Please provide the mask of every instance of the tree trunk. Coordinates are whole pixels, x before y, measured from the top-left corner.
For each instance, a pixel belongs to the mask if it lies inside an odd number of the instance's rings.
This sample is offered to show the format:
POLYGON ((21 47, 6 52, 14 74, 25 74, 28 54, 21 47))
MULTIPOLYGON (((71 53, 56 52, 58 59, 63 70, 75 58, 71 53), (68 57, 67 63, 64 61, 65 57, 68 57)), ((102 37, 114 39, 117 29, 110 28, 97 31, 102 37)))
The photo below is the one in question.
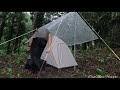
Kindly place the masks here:
MULTIPOLYGON (((33 23, 32 21, 33 30, 36 28, 36 22, 37 16, 37 12, 34 12, 33 23)), ((31 33, 33 34, 35 32, 31 33)))
MULTIPOLYGON (((17 50, 18 42, 18 38, 15 40, 14 46, 14 50, 13 48, 14 53, 18 52, 15 50, 17 50)), ((16 37, 18 37, 18 35, 17 33, 16 37)))
POLYGON ((0 42, 2 37, 3 36, 3 32, 5 25, 5 20, 4 20, 1 25, 0 28, 0 42))
MULTIPOLYGON (((15 39, 13 51, 15 51, 12 53, 16 53, 18 51, 16 51, 18 47, 19 49, 18 45, 18 42, 19 38, 18 38, 16 39, 15 39)), ((14 37, 18 37, 20 34, 20 23, 18 23, 17 32, 16 36, 14 37)), ((20 20, 19 19, 19 21, 20 21, 20 20)))
POLYGON ((19 53, 20 52, 20 48, 21 38, 19 38, 18 44, 18 48, 17 52, 19 53))
POLYGON ((85 43, 83 44, 82 45, 82 49, 85 50, 87 49, 87 44, 85 43))
MULTIPOLYGON (((13 31, 13 24, 10 29, 10 32, 8 40, 12 39, 13 31)), ((10 49, 11 42, 12 41, 8 42, 7 50, 7 54, 11 53, 11 47, 10 49)))
POLYGON ((91 44, 92 45, 91 48, 93 49, 95 46, 95 41, 92 41, 91 44))
POLYGON ((36 27, 36 21, 38 12, 34 12, 33 24, 33 29, 37 28, 36 27))
MULTIPOLYGON (((18 37, 15 41, 14 46, 14 50, 13 48, 14 52, 15 53, 19 53, 20 46, 21 40, 21 36, 19 39, 18 37)), ((19 32, 16 36, 16 37, 20 36, 19 32)))
POLYGON ((74 46, 72 46, 72 50, 74 51, 74 46))
MULTIPOLYGON (((13 23, 14 25, 14 19, 16 18, 12 18, 12 24, 10 28, 10 32, 8 38, 8 40, 12 39, 13 35, 14 27, 13 23)), ((11 43, 11 42, 12 41, 8 42, 7 49, 7 54, 11 53, 12 52, 12 48, 10 47, 11 43)))
POLYGON ((8 42, 7 50, 7 54, 11 53, 10 52, 10 46, 11 42, 8 42))
POLYGON ((44 16, 45 12, 38 12, 37 15, 35 23, 35 28, 38 28, 42 26, 44 21, 44 16))

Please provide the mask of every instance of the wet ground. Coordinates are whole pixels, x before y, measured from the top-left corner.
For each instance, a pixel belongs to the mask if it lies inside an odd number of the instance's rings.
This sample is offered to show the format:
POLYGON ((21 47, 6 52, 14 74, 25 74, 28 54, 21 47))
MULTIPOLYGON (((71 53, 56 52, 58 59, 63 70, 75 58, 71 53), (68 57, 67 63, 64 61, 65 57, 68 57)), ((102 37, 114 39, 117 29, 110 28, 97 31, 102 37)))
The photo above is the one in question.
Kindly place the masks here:
MULTIPOLYGON (((38 77, 38 74, 34 74, 27 70, 24 70, 23 68, 26 62, 26 57, 21 57, 23 58, 19 61, 21 62, 16 62, 16 60, 14 60, 14 57, 10 58, 12 57, 4 58, 0 58, 0 78, 97 78, 102 74, 104 73, 103 77, 104 76, 106 78, 119 78, 120 76, 120 61, 116 58, 114 56, 109 50, 93 50, 95 51, 90 50, 89 51, 85 51, 83 52, 79 51, 76 56, 76 61, 78 64, 78 65, 75 70, 74 67, 64 68, 59 70, 56 68, 49 65, 46 66, 46 68, 45 72, 41 72, 40 77, 38 77), (101 70, 103 71, 99 71, 99 69, 101 70)), ((116 54, 120 57, 120 49, 115 49, 116 54)))

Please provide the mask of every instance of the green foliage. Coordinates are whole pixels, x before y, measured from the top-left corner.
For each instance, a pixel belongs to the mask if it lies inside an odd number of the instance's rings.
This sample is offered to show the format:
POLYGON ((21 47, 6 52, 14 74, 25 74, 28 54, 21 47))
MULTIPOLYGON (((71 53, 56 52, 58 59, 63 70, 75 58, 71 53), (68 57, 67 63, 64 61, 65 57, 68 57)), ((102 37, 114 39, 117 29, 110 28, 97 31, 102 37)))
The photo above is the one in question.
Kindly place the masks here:
POLYGON ((104 76, 100 75, 96 75, 97 78, 104 78, 104 76))
POLYGON ((105 39, 106 43, 107 41, 108 43, 112 48, 114 46, 119 47, 120 45, 119 45, 115 45, 118 43, 119 44, 120 40, 119 38, 120 36, 119 32, 120 34, 120 28, 119 30, 120 26, 120 13, 118 12, 81 12, 81 13, 88 22, 89 24, 90 22, 90 24, 103 39, 105 39), (111 43, 112 42, 114 43, 111 43))
POLYGON ((111 37, 107 37, 105 40, 109 46, 112 46, 112 42, 111 44, 112 38, 111 37))
POLYGON ((107 60, 111 60, 115 59, 115 55, 114 57, 113 53, 109 53, 108 58, 107 56, 107 60))
POLYGON ((38 28, 42 26, 43 25, 44 17, 44 13, 46 12, 38 12, 37 15, 35 23, 35 27, 38 28))
MULTIPOLYGON (((6 49, 5 49, 7 45, 8 44, 3 44, 5 45, 0 45, 0 54, 4 55, 3 54, 5 55, 6 53, 6 49)), ((0 44, 1 44, 5 42, 5 39, 3 35, 0 42, 0 44)))
POLYGON ((1 69, 1 74, 3 74, 7 72, 5 69, 1 69))
POLYGON ((102 69, 98 68, 96 70, 96 75, 100 76, 104 76, 105 74, 105 73, 102 69))
POLYGON ((5 37, 3 35, 1 38, 0 44, 1 43, 5 42, 5 37))
POLYGON ((18 78, 21 76, 19 72, 17 75, 18 78))
POLYGON ((67 13, 69 12, 45 12, 44 16, 43 25, 44 25, 54 20, 67 13))
POLYGON ((7 68, 7 71, 10 73, 12 73, 12 68, 7 68))
POLYGON ((0 50, 0 58, 5 57, 6 57, 6 55, 5 50, 0 50))
POLYGON ((6 73, 7 74, 8 74, 10 78, 13 78, 14 77, 13 73, 13 69, 11 68, 7 68, 6 73))
POLYGON ((32 30, 32 22, 30 18, 30 15, 29 14, 25 14, 27 15, 24 17, 26 17, 28 21, 24 24, 26 24, 26 30, 27 32, 32 30))
POLYGON ((24 52, 23 52, 19 54, 15 54, 15 55, 16 64, 22 64, 23 62, 24 57, 26 57, 26 53, 24 52))
POLYGON ((16 64, 20 64, 21 62, 21 57, 18 57, 16 60, 16 64))
POLYGON ((28 47, 26 42, 29 40, 26 38, 25 38, 21 41, 20 48, 20 52, 26 52, 27 48, 28 47))
POLYGON ((25 38, 21 41, 21 44, 26 44, 26 43, 28 40, 29 39, 25 38))
MULTIPOLYGON (((9 40, 20 35, 24 34, 26 32, 30 31, 32 23, 31 25, 31 21, 30 18, 27 13, 21 12, 8 12, 11 13, 7 16, 10 18, 7 18, 5 23, 6 25, 4 29, 4 32, 3 33, 5 41, 9 40), (29 17, 26 17, 27 16, 29 17)), ((16 39, 11 42, 9 42, 7 43, 5 48, 3 49, 7 49, 6 50, 8 53, 8 49, 10 54, 11 53, 14 52, 12 53, 19 52, 20 45, 18 44, 20 44, 23 37, 16 39)))
POLYGON ((101 57, 98 61, 102 64, 106 61, 102 58, 101 57))

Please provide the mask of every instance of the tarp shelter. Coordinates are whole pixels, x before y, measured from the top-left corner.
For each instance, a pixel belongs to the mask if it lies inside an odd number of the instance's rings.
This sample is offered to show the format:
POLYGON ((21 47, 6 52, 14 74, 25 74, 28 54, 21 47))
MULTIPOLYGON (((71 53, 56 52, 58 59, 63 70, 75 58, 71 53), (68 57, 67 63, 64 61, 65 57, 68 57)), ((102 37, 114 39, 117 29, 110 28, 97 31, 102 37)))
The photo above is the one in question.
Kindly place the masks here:
MULTIPOLYGON (((73 56, 68 47, 68 46, 72 46, 75 45, 80 44, 91 41, 98 39, 97 35, 96 35, 86 23, 79 15, 77 12, 72 12, 68 13, 57 19, 41 27, 32 35, 35 37, 39 37, 39 33, 43 30, 47 29, 51 33, 54 38, 53 39, 52 46, 50 47, 54 46, 48 56, 46 60, 48 64, 49 64, 58 68, 62 68, 67 67, 76 66, 77 64, 74 58, 73 57, 73 56), (58 59, 58 56, 62 57, 58 59), (60 45, 59 44, 61 43, 64 43, 60 45), (58 53, 57 51, 58 49, 58 53), (56 65, 55 63, 56 61, 56 65), (58 46, 59 45, 59 48, 58 46)), ((46 55, 45 51, 44 51, 41 57, 41 59, 44 59, 46 55)))

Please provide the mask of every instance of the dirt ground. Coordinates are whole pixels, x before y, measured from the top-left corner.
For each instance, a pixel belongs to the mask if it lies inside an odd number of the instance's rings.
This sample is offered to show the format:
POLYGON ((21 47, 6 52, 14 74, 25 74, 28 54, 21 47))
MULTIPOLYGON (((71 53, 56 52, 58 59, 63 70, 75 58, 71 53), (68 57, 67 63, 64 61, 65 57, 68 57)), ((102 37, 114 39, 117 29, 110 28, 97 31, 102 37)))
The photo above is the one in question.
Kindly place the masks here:
MULTIPOLYGON (((76 61, 78 63, 78 67, 77 65, 75 70, 74 71, 74 67, 64 68, 59 70, 56 68, 49 65, 46 66, 46 68, 45 72, 41 72, 41 74, 39 78, 98 78, 97 69, 100 69, 104 71, 104 77, 107 78, 119 78, 120 76, 120 62, 119 60, 115 58, 113 54, 111 54, 109 50, 96 50, 94 51, 90 51, 80 52, 77 54, 76 61)), ((24 70, 23 68, 26 62, 26 60, 24 56, 23 58, 19 64, 17 64, 13 57, 11 58, 0 59, 0 78, 38 78, 38 74, 34 74, 27 70, 24 70)), ((116 54, 120 57, 120 49, 115 49, 116 54)))

